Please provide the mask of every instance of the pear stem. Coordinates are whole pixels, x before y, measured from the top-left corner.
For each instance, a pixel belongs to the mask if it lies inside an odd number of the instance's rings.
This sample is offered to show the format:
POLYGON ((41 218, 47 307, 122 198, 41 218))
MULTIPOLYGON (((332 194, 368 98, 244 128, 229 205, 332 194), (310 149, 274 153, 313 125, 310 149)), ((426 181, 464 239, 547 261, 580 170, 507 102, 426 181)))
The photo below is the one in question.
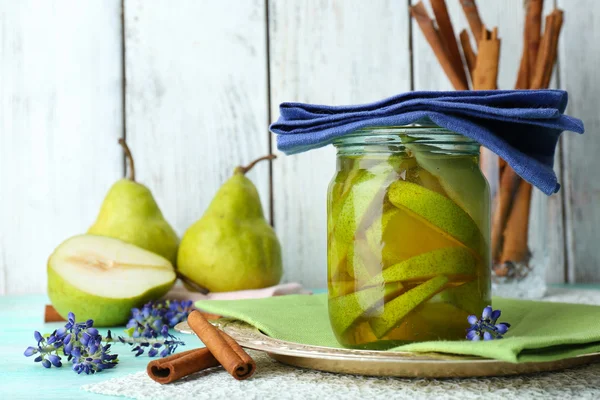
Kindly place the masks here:
POLYGON ((129 165, 129 175, 128 179, 135 182, 135 166, 133 157, 131 152, 126 142, 123 138, 119 138, 118 142, 122 147, 126 155, 129 165))
POLYGON ((236 168, 236 172, 241 172, 239 173, 245 174, 249 171, 258 163, 264 160, 272 160, 278 157, 274 154, 270 154, 265 156, 264 156, 257 159, 253 161, 249 164, 246 166, 239 166, 236 168))

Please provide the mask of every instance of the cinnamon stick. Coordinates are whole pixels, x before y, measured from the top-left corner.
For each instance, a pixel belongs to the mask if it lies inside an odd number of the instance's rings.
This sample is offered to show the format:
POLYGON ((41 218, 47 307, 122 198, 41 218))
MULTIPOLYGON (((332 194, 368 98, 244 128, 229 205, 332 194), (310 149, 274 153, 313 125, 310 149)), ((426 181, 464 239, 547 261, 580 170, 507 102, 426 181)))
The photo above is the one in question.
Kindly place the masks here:
POLYGON ((468 90, 468 86, 465 79, 461 79, 454 68, 441 37, 439 32, 435 27, 432 20, 429 16, 425 7, 422 1, 409 8, 412 16, 417 22, 425 37, 448 78, 456 90, 468 90))
POLYGON ((464 13, 467 20, 472 33, 476 41, 478 46, 480 41, 482 38, 482 29, 483 25, 481 20, 475 0, 460 0, 461 5, 464 13))
POLYGON ((465 72, 464 67, 458 47, 452 23, 450 19, 445 0, 430 0, 431 5, 438 28, 441 40, 445 48, 447 56, 457 76, 461 79, 464 86, 468 88, 468 84, 465 72))
POLYGON ((494 28, 490 38, 487 38, 487 30, 483 25, 481 36, 484 38, 479 41, 479 51, 474 72, 473 88, 477 90, 493 90, 497 89, 497 83, 500 47, 500 41, 497 28, 494 28))
POLYGON ((207 321, 201 313, 197 311, 192 311, 188 317, 188 323, 190 327, 198 336, 219 363, 235 378, 239 380, 243 380, 252 376, 256 369, 256 365, 253 359, 228 335, 220 331, 207 321))
POLYGON ((473 82, 473 75, 476 64, 476 55, 471 45, 471 44, 468 32, 464 29, 460 32, 459 36, 463 53, 467 66, 471 80, 473 82))
POLYGON ((45 308, 44 317, 44 321, 45 323, 52 322, 61 322, 66 320, 55 310, 55 308, 51 305, 46 305, 45 308))
POLYGON ((147 374, 155 381, 162 384, 167 384, 199 371, 217 366, 220 364, 207 348, 200 348, 172 355, 168 357, 151 361, 147 367, 147 374))
POLYGON ((529 257, 529 252, 527 243, 528 239, 528 228, 532 186, 529 183, 521 179, 519 185, 506 225, 503 243, 503 249, 500 261, 501 263, 512 262, 527 262, 529 257))
POLYGON ((529 73, 528 81, 531 82, 533 78, 533 74, 536 68, 536 64, 539 45, 540 45, 541 31, 541 22, 543 6, 543 0, 526 0, 526 11, 524 35, 525 36, 524 45, 524 55, 528 54, 528 64, 527 69, 529 73))
POLYGON ((556 56, 559 36, 563 21, 563 13, 559 10, 555 10, 550 14, 546 18, 544 34, 541 40, 540 46, 536 62, 536 67, 531 86, 532 89, 539 89, 547 87, 549 85, 556 56))
MULTIPOLYGON (((531 77, 530 68, 530 54, 525 43, 524 45, 518 72, 517 81, 515 85, 515 89, 526 89, 530 88, 531 77)), ((525 42, 527 40, 525 37, 525 42)))
POLYGON ((545 64, 546 68, 544 72, 544 77, 542 83, 542 88, 548 88, 549 86, 557 56, 559 38, 563 23, 563 13, 561 10, 555 9, 552 14, 554 13, 552 34, 550 40, 550 56, 545 64))
POLYGON ((509 165, 505 165, 503 172, 500 178, 500 182, 496 197, 496 209, 493 215, 491 238, 491 246, 492 260, 495 262, 499 260, 501 256, 503 235, 512 204, 514 195, 519 183, 519 178, 515 171, 509 165))

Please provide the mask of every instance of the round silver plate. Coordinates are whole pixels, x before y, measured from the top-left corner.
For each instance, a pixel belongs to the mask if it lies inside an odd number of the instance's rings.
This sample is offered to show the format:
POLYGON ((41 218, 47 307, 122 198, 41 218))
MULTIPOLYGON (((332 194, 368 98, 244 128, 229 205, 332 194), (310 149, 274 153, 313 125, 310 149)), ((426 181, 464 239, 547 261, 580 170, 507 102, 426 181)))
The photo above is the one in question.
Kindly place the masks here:
MULTIPOLYGON (((477 357, 432 353, 419 353, 341 349, 308 345, 280 340, 269 337, 254 327, 241 321, 223 318, 212 322, 237 341, 242 347, 266 352, 272 358, 285 364, 328 372, 380 376, 435 378, 443 378, 501 376, 560 370, 577 366, 600 362, 600 353, 588 354, 556 361, 513 363, 477 357)), ((175 330, 187 334, 194 334, 186 321, 175 325, 175 330)))

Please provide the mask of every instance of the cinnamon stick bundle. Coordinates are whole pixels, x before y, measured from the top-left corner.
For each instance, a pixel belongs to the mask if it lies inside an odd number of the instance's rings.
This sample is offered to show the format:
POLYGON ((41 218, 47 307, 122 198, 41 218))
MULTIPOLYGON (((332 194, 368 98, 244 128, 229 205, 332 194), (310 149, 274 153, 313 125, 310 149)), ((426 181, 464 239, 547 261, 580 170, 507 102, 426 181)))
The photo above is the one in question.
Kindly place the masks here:
POLYGON ((155 381, 162 384, 167 384, 199 371, 221 365, 206 347, 187 351, 169 356, 164 358, 151 361, 147 367, 147 374, 155 381))
POLYGON ((205 317, 199 311, 192 311, 188 317, 188 323, 190 327, 197 335, 217 361, 235 378, 239 380, 243 380, 252 376, 256 369, 256 365, 254 361, 230 336, 219 330, 209 323, 205 317))
POLYGON ((469 90, 465 74, 463 69, 462 78, 460 74, 455 68, 442 39, 432 20, 429 16, 423 2, 419 1, 418 3, 410 7, 410 11, 412 16, 417 22, 440 64, 456 90, 469 90))

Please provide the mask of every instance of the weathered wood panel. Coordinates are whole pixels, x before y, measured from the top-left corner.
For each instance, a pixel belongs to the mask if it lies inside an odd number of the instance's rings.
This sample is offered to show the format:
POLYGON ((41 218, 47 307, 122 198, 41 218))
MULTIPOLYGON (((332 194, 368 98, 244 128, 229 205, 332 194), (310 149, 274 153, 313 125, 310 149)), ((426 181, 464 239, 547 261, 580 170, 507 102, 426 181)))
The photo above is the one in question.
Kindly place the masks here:
POLYGON ((53 249, 67 237, 85 231, 95 218, 106 190, 122 174, 123 162, 122 154, 116 143, 122 132, 120 0, 98 0, 82 2, 62 0, 44 1, 22 1, 0 0, 0 294, 42 292, 46 291, 46 260, 53 249))
POLYGON ((586 283, 600 280, 600 253, 598 244, 600 232, 600 182, 597 177, 600 166, 600 138, 597 133, 600 129, 599 100, 597 93, 600 83, 597 67, 600 62, 600 55, 597 50, 600 39, 600 26, 598 22, 600 3, 590 0, 571 1, 559 0, 557 5, 565 11, 565 22, 559 50, 560 70, 560 80, 562 87, 570 92, 569 113, 582 119, 585 123, 586 133, 582 136, 570 133, 563 136, 563 190, 566 196, 566 205, 565 216, 567 236, 568 266, 568 281, 586 283))
MULTIPOLYGON (((369 2, 358 0, 330 1, 275 0, 269 2, 271 112, 273 121, 278 117, 278 104, 284 101, 295 101, 334 104, 346 104, 372 101, 410 89, 409 25, 406 2, 396 0, 369 2)), ((326 282, 326 197, 327 187, 335 171, 335 150, 329 147, 294 156, 282 156, 273 163, 274 203, 275 227, 284 246, 285 281, 300 281, 309 287, 324 287, 326 282)))
MULTIPOLYGON (((200 217, 218 189, 231 175, 235 166, 246 163, 269 152, 267 84, 266 25, 264 1, 180 1, 176 4, 166 0, 156 1, 126 0, 124 4, 125 19, 126 113, 126 135, 136 160, 139 180, 150 187, 165 216, 180 235, 200 217)), ((266 214, 269 215, 269 166, 266 162, 256 166, 248 175, 258 187, 266 214)))

